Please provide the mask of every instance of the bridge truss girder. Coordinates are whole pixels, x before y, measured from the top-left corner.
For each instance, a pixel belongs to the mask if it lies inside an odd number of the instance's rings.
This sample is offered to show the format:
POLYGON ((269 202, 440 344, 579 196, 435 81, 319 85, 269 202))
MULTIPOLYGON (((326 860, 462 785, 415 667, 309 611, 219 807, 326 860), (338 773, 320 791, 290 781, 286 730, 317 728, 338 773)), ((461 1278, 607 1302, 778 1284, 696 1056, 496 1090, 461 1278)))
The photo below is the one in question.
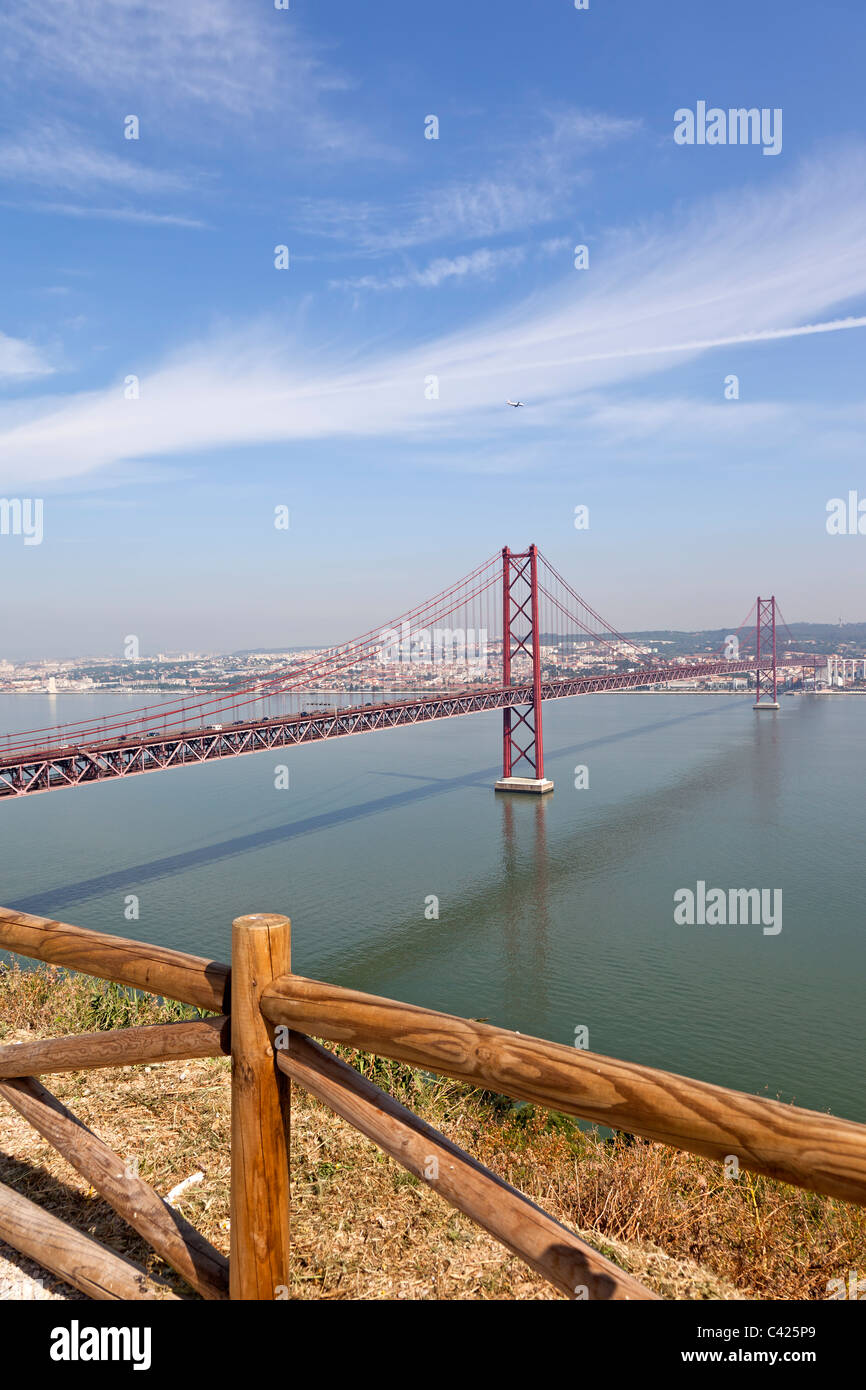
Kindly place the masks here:
MULTIPOLYGON (((498 710, 509 712, 535 709, 535 680, 505 687, 472 690, 371 706, 357 707, 311 715, 295 715, 218 730, 188 730, 162 737, 151 735, 141 740, 113 741, 19 757, 0 756, 0 798, 32 794, 282 748, 334 738, 403 727, 422 722, 498 710)), ((538 701, 646 687, 667 682, 722 675, 755 674, 757 665, 755 657, 644 669, 615 674, 540 681, 537 693, 538 701)))

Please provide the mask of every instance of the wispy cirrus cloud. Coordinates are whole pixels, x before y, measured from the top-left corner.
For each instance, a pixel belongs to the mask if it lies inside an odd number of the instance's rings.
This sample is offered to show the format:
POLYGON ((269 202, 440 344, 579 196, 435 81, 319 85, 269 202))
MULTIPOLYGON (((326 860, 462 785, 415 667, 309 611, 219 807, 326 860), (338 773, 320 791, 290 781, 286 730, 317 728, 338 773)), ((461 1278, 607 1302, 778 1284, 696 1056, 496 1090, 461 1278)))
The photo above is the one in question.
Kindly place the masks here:
POLYGON ((17 137, 0 142, 0 178, 9 181, 48 187, 54 190, 85 192, 103 188, 146 195, 178 192, 188 187, 188 180, 175 172, 150 168, 137 159, 126 158, 85 143, 79 132, 64 123, 52 122, 28 130, 17 137))
POLYGON ((487 172, 430 186, 414 195, 379 204, 368 201, 353 203, 330 199, 300 199, 292 207, 293 224, 300 232, 350 242, 364 252, 378 254, 406 250, 444 240, 476 240, 501 236, 560 220, 575 192, 590 180, 589 158, 611 143, 638 136, 641 122, 595 112, 560 110, 540 113, 541 126, 527 137, 507 140, 485 160, 487 172))
POLYGON ((45 202, 47 203, 28 204, 29 210, 63 216, 88 219, 96 219, 125 222, 153 226, 170 226, 182 228, 201 229, 208 225, 205 221, 180 214, 158 212, 125 206, 109 207, 94 205, 45 202))
POLYGON ((355 250, 375 254, 404 251, 446 240, 477 240, 509 234, 551 221, 563 214, 562 192, 533 179, 529 184, 505 178, 487 177, 453 182, 392 203, 348 202, 339 200, 299 199, 291 206, 292 227, 303 234, 350 242, 355 250))
POLYGON ((491 281, 504 272, 515 269, 532 257, 539 258, 563 253, 570 245, 568 238, 549 238, 536 245, 517 245, 494 248, 480 248, 469 253, 448 257, 438 257, 422 267, 408 267, 390 274, 369 274, 353 278, 332 280, 329 287, 359 291, 389 291, 415 288, 435 289, 451 281, 482 280, 491 281))
MULTIPOLYGON (((275 101, 279 84, 281 39, 286 36, 275 27, 286 17, 275 11, 265 25, 253 10, 243 10, 228 0, 186 0, 182 6, 171 0, 140 0, 133 6, 119 6, 115 0, 55 0, 47 7, 39 0, 24 0, 5 16, 1 54, 39 76, 64 80, 83 90, 96 90, 104 97, 108 92, 146 90, 167 94, 173 106, 187 102, 205 103, 240 116, 255 108, 269 108, 275 101)), ((302 66, 312 68, 314 60, 299 47, 295 31, 288 36, 302 66)), ((323 85, 334 85, 332 78, 323 80, 323 85)))
POLYGON ((193 182, 180 173, 151 167, 133 157, 124 158, 88 143, 77 130, 62 122, 49 122, 0 143, 0 180, 10 187, 21 186, 64 193, 82 200, 77 203, 52 200, 26 203, 5 199, 5 205, 51 214, 197 228, 206 225, 199 219, 152 207, 153 200, 163 196, 189 192, 193 182), (151 205, 136 208, 127 202, 106 206, 86 200, 107 195, 125 199, 134 196, 151 205))
POLYGON ((606 112, 560 109, 547 111, 547 116, 551 123, 551 134, 546 148, 567 146, 572 156, 593 148, 606 146, 614 142, 638 135, 643 127, 643 120, 616 116, 606 112))
POLYGON ((48 375, 54 370, 52 366, 38 349, 26 341, 0 333, 0 380, 15 381, 22 381, 48 375))
MULTIPOLYGON (((74 127, 62 121, 48 121, 0 143, 0 180, 12 188, 18 186, 66 193, 80 202, 4 200, 4 206, 72 217, 98 218, 104 221, 137 222, 154 227, 202 228, 206 223, 199 218, 154 207, 153 202, 165 196, 187 195, 193 187, 193 180, 178 172, 151 167, 132 155, 125 158, 91 144, 74 127), (125 200, 109 206, 88 200, 107 196, 125 200), (133 206, 127 201, 133 196, 146 206, 133 206)), ((138 154, 138 143, 127 146, 138 154)))
POLYGON ((491 278, 501 270, 514 268, 526 259, 526 248, 518 246, 495 249, 483 248, 471 253, 448 258, 444 257, 437 258, 424 267, 383 276, 369 275, 330 282, 332 287, 377 291, 413 288, 437 288, 447 281, 471 278, 491 278))
POLYGON ((834 161, 808 165, 790 182, 681 209, 649 231, 643 226, 609 237, 588 271, 573 271, 546 294, 513 304, 496 317, 466 323, 458 332, 366 356, 361 342, 340 358, 314 354, 315 344, 288 341, 275 329, 249 331, 244 338, 193 344, 142 375, 141 400, 125 401, 120 380, 103 391, 28 402, 25 414, 0 412, 0 451, 6 475, 60 479, 132 459, 166 458, 233 445, 339 437, 396 438, 419 451, 481 439, 489 450, 519 434, 525 443, 566 430, 570 449, 592 419, 601 423, 599 398, 627 383, 669 370, 719 344, 747 349, 782 335, 815 336, 851 329, 849 316, 835 311, 866 299, 866 192, 859 177, 860 160, 846 150, 834 161), (528 405, 516 421, 502 403, 516 392, 528 405), (425 387, 432 375, 438 379, 439 398, 429 400, 425 387))
POLYGON ((293 150, 363 157, 378 148, 356 117, 343 121, 331 110, 330 99, 353 86, 306 36, 295 10, 238 3, 233 0, 139 0, 127 6, 112 0, 58 0, 21 0, 4 15, 0 44, 0 55, 8 80, 26 90, 59 91, 65 103, 77 95, 91 113, 96 104, 115 112, 122 97, 124 112, 150 112, 153 125, 174 128, 180 111, 196 108, 199 113, 194 135, 206 142, 210 128, 265 117, 277 110, 292 132, 293 150))

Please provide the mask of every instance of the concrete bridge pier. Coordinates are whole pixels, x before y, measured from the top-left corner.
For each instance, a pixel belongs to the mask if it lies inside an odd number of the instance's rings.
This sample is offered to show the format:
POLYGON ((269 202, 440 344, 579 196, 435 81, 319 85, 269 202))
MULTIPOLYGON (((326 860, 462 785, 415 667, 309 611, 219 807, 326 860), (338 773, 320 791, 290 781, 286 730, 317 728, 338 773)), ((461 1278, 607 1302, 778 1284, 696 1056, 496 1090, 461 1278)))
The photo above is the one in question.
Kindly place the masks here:
POLYGON ((536 778, 515 776, 504 776, 495 782, 495 791, 519 792, 542 795, 553 791, 555 782, 545 777, 536 778))

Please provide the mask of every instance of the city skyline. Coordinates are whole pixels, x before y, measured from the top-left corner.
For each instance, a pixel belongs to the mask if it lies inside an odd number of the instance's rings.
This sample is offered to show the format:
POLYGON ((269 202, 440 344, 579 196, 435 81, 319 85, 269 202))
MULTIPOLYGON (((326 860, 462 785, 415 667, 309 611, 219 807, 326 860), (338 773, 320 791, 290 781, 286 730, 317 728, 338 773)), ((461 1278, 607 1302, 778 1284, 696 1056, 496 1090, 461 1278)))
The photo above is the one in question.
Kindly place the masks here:
MULTIPOLYGON (((287 656, 324 652, 339 646, 340 642, 319 641, 293 646, 275 644, 258 648, 242 648, 171 650, 144 650, 132 658, 117 652, 99 651, 81 652, 65 656, 49 652, 27 657, 0 652, 0 672, 18 667, 55 665, 75 668, 88 662, 120 665, 131 662, 180 663, 214 659, 277 659, 287 656)), ((802 623, 795 621, 788 625, 793 634, 797 628, 826 628, 829 633, 838 633, 841 646, 849 644, 843 639, 850 638, 866 651, 866 637, 860 630, 866 627, 866 622, 859 621, 802 623)), ((723 632, 724 628, 638 629, 624 632, 624 637, 638 641, 662 641, 661 634, 679 639, 708 637, 723 632)), ((490 634, 491 647, 501 646, 501 637, 490 634)), ((585 640, 579 632, 574 634, 577 640, 585 640)), ((488 635, 480 628, 480 634, 488 635)))

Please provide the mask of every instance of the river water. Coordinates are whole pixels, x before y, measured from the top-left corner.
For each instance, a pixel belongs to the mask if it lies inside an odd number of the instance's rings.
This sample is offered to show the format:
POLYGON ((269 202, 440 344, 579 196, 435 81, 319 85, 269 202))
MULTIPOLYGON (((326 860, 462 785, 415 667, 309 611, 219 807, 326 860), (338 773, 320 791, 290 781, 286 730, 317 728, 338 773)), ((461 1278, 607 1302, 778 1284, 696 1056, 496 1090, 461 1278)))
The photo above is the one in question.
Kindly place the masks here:
MULTIPOLYGON (((557 790, 545 799, 494 794, 501 743, 501 715, 478 715, 0 803, 0 901, 2 905, 227 960, 232 917, 254 911, 284 912, 293 920, 293 966, 299 973, 499 1024, 571 1045, 579 1028, 593 1050, 866 1121, 863 1080, 866 867, 863 848, 866 699, 843 697, 782 698, 780 712, 755 714, 748 697, 611 693, 545 705, 546 770, 557 790), (701 881, 710 887, 782 890, 782 930, 766 933, 761 925, 677 925, 674 894, 701 881)), ((0 696, 0 731, 30 728, 127 708, 142 698, 104 695, 0 696)))

